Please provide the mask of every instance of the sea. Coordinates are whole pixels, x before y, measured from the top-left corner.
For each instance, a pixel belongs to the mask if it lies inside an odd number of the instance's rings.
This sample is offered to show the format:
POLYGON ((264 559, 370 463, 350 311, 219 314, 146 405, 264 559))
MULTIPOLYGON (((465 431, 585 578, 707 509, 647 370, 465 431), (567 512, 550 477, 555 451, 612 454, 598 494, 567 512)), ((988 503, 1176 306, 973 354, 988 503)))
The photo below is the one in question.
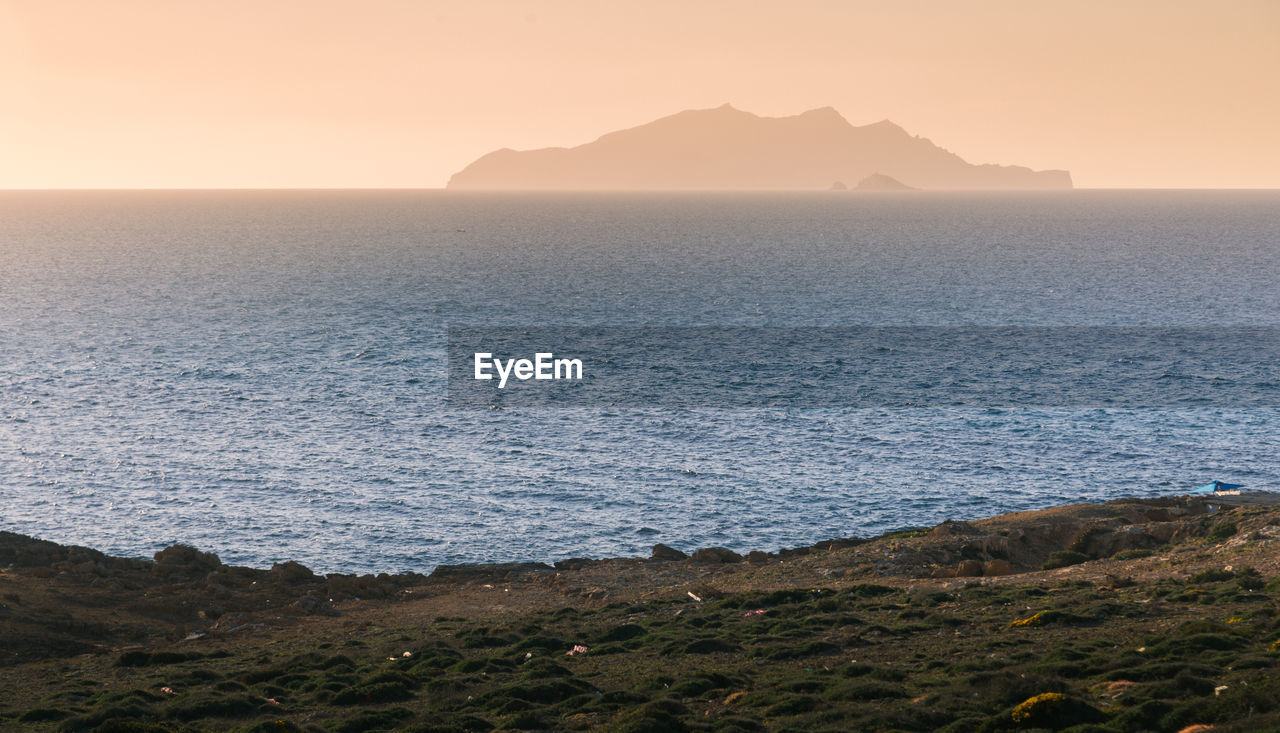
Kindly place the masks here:
POLYGON ((1054 327, 1045 332, 1087 341, 1089 329, 1227 329, 1280 327, 1280 191, 1076 191, 1009 193, 496 193, 397 191, 0 191, 0 529, 141 558, 178 541, 217 553, 225 562, 261 567, 294 559, 319 572, 427 572, 440 564, 648 555, 651 545, 770 550, 1071 502, 1176 495, 1215 480, 1280 491, 1280 381, 1259 378, 1247 386, 1259 404, 1169 401, 1115 407, 1061 397, 1047 404, 752 403, 749 398, 585 403, 546 407, 452 405, 446 372, 449 332, 459 328, 719 329, 978 328, 1054 327))

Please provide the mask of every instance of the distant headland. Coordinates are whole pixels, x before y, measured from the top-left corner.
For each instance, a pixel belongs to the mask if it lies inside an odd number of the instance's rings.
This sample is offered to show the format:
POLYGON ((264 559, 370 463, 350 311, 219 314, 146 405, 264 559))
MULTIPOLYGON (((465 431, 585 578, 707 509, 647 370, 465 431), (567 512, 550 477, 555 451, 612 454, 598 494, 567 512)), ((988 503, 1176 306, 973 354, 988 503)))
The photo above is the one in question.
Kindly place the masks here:
POLYGON ((863 181, 855 190, 1021 190, 1073 188, 1070 173, 1064 170, 1035 171, 1027 167, 970 163, 924 138, 912 135, 888 120, 854 127, 833 108, 825 107, 789 117, 769 118, 742 111, 727 104, 714 109, 688 110, 625 130, 608 133, 592 142, 574 147, 518 151, 506 148, 484 155, 450 178, 449 189, 530 190, 821 190, 835 188, 832 181, 863 181))

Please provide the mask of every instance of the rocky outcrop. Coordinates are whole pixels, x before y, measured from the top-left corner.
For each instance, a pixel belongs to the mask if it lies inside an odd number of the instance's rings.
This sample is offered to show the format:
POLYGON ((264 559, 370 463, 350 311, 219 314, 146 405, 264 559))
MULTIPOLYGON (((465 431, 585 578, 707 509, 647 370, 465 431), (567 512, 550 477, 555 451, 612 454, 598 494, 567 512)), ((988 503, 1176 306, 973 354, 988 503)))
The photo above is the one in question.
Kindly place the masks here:
POLYGON ((203 552, 189 545, 176 544, 155 553, 152 569, 153 573, 160 576, 171 576, 175 575, 194 576, 206 575, 222 566, 221 561, 216 554, 203 552))
MULTIPOLYGON (((1175 503, 1156 500, 1127 500, 1097 507, 1094 511, 1061 516, 1047 512, 1029 521, 1002 523, 994 519, 981 523, 946 521, 929 530, 924 548, 910 560, 921 565, 920 572, 933 577, 987 577, 1041 569, 1053 556, 1079 556, 1081 560, 1109 558, 1126 551, 1152 550, 1174 542, 1202 536, 1208 531, 1208 524, 1186 520, 1203 516, 1212 510, 1202 499, 1185 498, 1175 503)), ((900 554, 905 559, 910 551, 904 549, 900 554)))
POLYGON ((480 580, 499 581, 515 577, 522 577, 534 574, 554 571, 553 567, 544 563, 534 562, 511 563, 440 565, 426 578, 430 581, 443 582, 467 582, 480 580))
POLYGON ((739 554, 725 548, 715 547, 708 547, 695 552, 689 557, 693 562, 700 563, 714 564, 735 563, 743 562, 745 558, 739 554))
POLYGON ((688 558, 688 554, 660 543, 653 546, 651 554, 651 559, 657 561, 676 561, 688 558))

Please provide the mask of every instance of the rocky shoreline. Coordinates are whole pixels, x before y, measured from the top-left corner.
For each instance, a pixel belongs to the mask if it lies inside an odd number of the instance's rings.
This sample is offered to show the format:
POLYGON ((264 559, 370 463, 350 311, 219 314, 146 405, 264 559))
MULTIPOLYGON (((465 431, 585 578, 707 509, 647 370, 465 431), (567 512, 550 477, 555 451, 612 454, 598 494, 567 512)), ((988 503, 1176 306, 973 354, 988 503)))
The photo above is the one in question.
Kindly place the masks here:
MULTIPOLYGON (((939 683, 924 662, 879 681, 886 696, 844 699, 826 682, 796 693, 772 674, 817 668, 844 678, 852 659, 881 657, 886 665, 948 653, 958 645, 976 654, 984 634, 1004 637, 1015 623, 1046 630, 1044 654, 1062 656, 1065 633, 1075 656, 1096 654, 1075 647, 1174 628, 1202 617, 1204 598, 1224 599, 1219 629, 1188 633, 1218 635, 1209 652, 1249 659, 1244 669, 1227 662, 1216 680, 1192 654, 1167 676, 1191 675, 1202 692, 1246 672, 1272 668, 1280 609, 1268 594, 1280 569, 1280 511, 1272 494, 1229 497, 1174 497, 1064 506, 866 538, 837 539, 774 553, 705 548, 688 553, 658 544, 649 558, 569 559, 557 562, 441 566, 430 574, 318 575, 293 561, 262 569, 226 566, 213 554, 176 544, 148 560, 117 558, 92 550, 0 532, 0 726, 57 730, 254 730, 743 729, 934 730, 965 721, 994 730, 1019 728, 1014 701, 914 710, 939 683), (534 658, 578 657, 597 670, 543 701, 514 691, 500 704, 474 703, 522 680, 521 666, 534 658), (661 668, 730 679, 723 695, 666 694, 672 685, 636 692, 661 668), (340 704, 341 691, 367 688, 389 660, 395 663, 394 692, 340 704), (430 645, 441 666, 422 669, 381 653, 386 646, 430 645), (271 680, 289 675, 279 669, 256 683, 248 668, 284 659, 308 680, 294 687, 271 680), (749 646, 738 633, 719 633, 756 614, 778 627, 749 646), (339 642, 355 649, 333 674, 313 656, 335 657, 339 642), (609 695, 634 700, 609 705, 587 698, 609 695), (1189 586, 1216 584, 1229 591, 1200 590, 1189 586), (1189 594, 1184 608, 1166 598, 1189 594), (1102 595, 1117 607, 1097 611, 1102 595), (930 622, 950 605, 949 620, 930 622), (1161 597, 1146 589, 1168 586, 1161 597)), ((1060 717, 1029 716, 1042 729, 1086 724, 1100 730, 1182 730, 1176 695, 1140 700, 1145 716, 1126 718, 1125 694, 1107 697, 1095 689, 1099 682, 1127 681, 1148 692, 1149 681, 1125 678, 1122 669, 1104 669, 1099 680, 1037 674, 1048 693, 1065 696, 1060 717)), ((1254 724, 1269 712, 1254 704, 1242 713, 1220 712, 1213 725, 1254 724)))

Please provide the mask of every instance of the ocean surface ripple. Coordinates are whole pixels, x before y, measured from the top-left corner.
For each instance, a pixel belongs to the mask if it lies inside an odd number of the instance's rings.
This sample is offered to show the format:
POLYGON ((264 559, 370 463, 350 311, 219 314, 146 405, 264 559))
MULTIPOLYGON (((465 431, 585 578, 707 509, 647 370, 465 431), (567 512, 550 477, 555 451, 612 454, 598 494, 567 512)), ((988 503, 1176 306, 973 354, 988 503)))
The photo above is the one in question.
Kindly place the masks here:
POLYGON ((4 192, 0 203, 0 529, 137 557, 178 541, 216 552, 227 562, 260 566, 293 558, 321 572, 428 570, 440 563, 646 554, 653 543, 769 550, 1062 502, 1177 493, 1215 479, 1280 490, 1280 411, 1274 408, 701 408, 449 409, 445 403, 445 329, 449 326, 985 326, 989 325, 1280 326, 1280 196, 1275 192, 1075 192, 1019 194, 502 195, 431 191, 193 192, 4 192))

